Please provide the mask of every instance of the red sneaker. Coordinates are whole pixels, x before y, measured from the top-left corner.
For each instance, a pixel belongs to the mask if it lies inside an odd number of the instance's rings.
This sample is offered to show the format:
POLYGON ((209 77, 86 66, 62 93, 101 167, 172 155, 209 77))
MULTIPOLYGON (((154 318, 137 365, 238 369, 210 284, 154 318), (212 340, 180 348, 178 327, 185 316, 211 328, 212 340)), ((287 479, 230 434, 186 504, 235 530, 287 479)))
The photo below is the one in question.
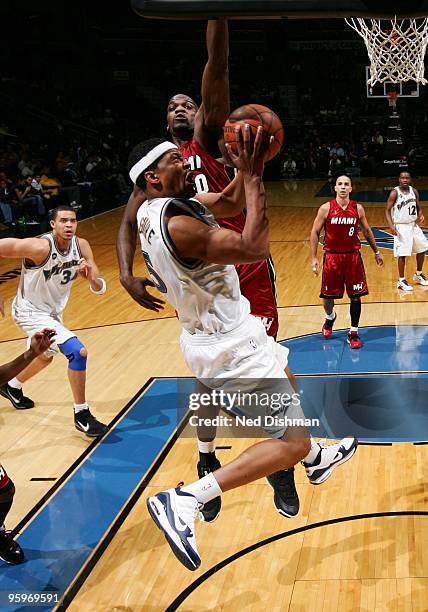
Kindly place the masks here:
POLYGON ((351 349, 360 349, 362 346, 362 342, 357 332, 349 332, 347 338, 347 340, 349 344, 351 349))
POLYGON ((332 331, 334 323, 336 319, 337 315, 331 320, 326 318, 322 328, 322 335, 324 338, 328 338, 332 335, 332 331))

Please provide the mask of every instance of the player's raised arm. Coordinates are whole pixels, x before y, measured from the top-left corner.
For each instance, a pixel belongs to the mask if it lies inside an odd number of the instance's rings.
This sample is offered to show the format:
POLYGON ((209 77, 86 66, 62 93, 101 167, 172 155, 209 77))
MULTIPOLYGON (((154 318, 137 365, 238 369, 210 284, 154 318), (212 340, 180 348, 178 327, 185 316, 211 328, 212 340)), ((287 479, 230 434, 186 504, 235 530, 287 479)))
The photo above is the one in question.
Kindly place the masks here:
POLYGON ((320 206, 312 227, 310 237, 311 259, 311 264, 313 272, 318 275, 320 267, 317 254, 318 248, 319 238, 322 228, 323 228, 329 212, 329 204, 328 202, 320 206))
POLYGON ((390 193, 386 204, 385 215, 387 222, 391 232, 393 235, 397 235, 397 232, 394 225, 391 214, 391 211, 396 201, 397 197, 397 192, 394 188, 390 193))
POLYGON ((229 45, 228 26, 226 19, 221 18, 208 21, 206 38, 208 58, 203 74, 201 90, 202 98, 202 103, 195 118, 194 137, 206 151, 215 156, 218 156, 218 142, 222 137, 222 128, 230 112, 228 62, 229 45))
POLYGON ((376 242, 372 230, 367 221, 364 208, 359 203, 357 206, 359 218, 359 222, 361 226, 363 234, 368 242, 374 253, 377 265, 382 266, 384 262, 382 256, 379 251, 377 247, 376 242))
POLYGON ((263 155, 260 151, 260 145, 262 138, 262 130, 260 126, 254 145, 255 150, 251 151, 249 126, 245 125, 244 134, 238 141, 238 153, 234 154, 229 148, 229 153, 234 163, 242 174, 244 187, 247 212, 245 226, 242 234, 227 229, 211 227, 196 219, 181 215, 171 217, 168 224, 168 231, 180 257, 185 258, 201 259, 208 262, 228 264, 237 263, 246 263, 266 259, 269 255, 269 235, 265 193, 262 177, 264 164, 263 155))
POLYGON ((132 298, 140 305, 150 310, 157 311, 163 309, 164 301, 151 294, 147 291, 146 287, 155 287, 155 284, 147 278, 135 277, 133 273, 133 265, 137 241, 138 228, 137 227, 137 211, 146 198, 144 191, 134 184, 134 189, 125 208, 118 234, 116 245, 117 256, 119 265, 120 275, 120 281, 122 285, 132 298))
POLYGON ((50 248, 47 240, 38 238, 28 238, 24 239, 10 238, 0 239, 0 257, 17 258, 26 258, 38 264, 45 260, 49 253, 50 248))

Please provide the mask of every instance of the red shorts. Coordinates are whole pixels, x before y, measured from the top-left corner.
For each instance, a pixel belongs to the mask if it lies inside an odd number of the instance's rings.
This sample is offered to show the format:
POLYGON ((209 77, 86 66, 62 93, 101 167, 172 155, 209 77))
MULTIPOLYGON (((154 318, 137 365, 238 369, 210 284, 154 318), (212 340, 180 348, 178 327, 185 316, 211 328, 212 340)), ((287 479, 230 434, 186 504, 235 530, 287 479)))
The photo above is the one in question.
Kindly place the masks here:
POLYGON ((337 253, 325 252, 324 257, 322 277, 322 283, 320 297, 328 299, 339 299, 343 297, 345 285, 348 297, 363 296, 368 294, 368 289, 364 267, 360 251, 356 250, 348 253, 337 253))
POLYGON ((5 470, 0 463, 0 490, 4 487, 9 484, 10 480, 5 470))

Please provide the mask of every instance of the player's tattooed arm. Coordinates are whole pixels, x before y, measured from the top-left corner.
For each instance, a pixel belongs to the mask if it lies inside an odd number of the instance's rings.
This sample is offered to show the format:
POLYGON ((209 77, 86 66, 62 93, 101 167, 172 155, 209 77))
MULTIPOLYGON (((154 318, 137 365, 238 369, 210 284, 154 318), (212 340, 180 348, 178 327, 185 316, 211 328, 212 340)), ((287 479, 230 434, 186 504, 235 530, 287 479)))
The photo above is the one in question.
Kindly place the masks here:
POLYGON ((395 189, 390 192, 386 205, 385 214, 386 220, 390 229, 390 230, 393 235, 397 235, 397 232, 394 225, 391 214, 391 211, 397 198, 397 192, 395 189))
POLYGON ((318 275, 320 270, 320 265, 317 254, 320 234, 329 213, 330 204, 328 202, 320 206, 312 227, 310 236, 311 264, 312 270, 314 274, 318 275))
POLYGON ((372 231, 367 221, 365 214, 364 208, 359 204, 357 206, 359 218, 360 225, 363 233, 374 253, 377 265, 382 266, 384 262, 382 256, 378 250, 377 245, 372 231))
POLYGON ((269 256, 269 225, 267 214, 266 198, 262 178, 264 165, 263 154, 260 150, 262 140, 263 130, 259 128, 253 146, 251 142, 249 126, 245 125, 243 132, 237 127, 238 142, 236 154, 229 151, 236 167, 242 172, 244 185, 247 214, 244 228, 242 234, 222 228, 212 227, 196 219, 180 215, 170 218, 168 225, 168 231, 180 257, 195 259, 221 264, 246 263, 263 260, 269 256))
POLYGON ((137 225, 137 213, 139 208, 146 198, 145 194, 138 186, 134 186, 134 190, 129 199, 123 215, 117 239, 116 248, 120 272, 120 281, 122 285, 129 294, 137 303, 143 307, 156 312, 164 308, 164 301, 148 292, 146 287, 157 287, 149 278, 138 277, 134 276, 133 270, 133 266, 136 247, 138 230, 137 225))

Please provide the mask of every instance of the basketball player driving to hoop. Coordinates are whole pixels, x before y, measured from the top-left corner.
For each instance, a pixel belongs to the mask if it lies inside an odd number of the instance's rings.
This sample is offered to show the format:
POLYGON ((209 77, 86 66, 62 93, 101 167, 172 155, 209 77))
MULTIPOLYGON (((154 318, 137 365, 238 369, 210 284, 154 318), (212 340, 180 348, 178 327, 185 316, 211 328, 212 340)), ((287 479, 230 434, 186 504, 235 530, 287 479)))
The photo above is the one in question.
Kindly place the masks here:
MULTIPOLYGON (((200 106, 187 94, 176 94, 170 99, 167 109, 167 130, 173 142, 179 147, 184 159, 188 161, 197 193, 211 192, 219 193, 230 184, 230 178, 222 159, 226 153, 223 138, 223 126, 230 113, 228 67, 228 25, 226 19, 210 20, 207 26, 207 44, 208 60, 203 73, 201 89, 202 101, 200 106)), ((163 301, 147 292, 147 287, 156 286, 149 280, 133 276, 133 264, 137 235, 137 212, 145 198, 144 192, 136 185, 126 207, 119 232, 117 246, 121 283, 134 300, 144 307, 157 311, 163 308, 163 301)), ((260 261, 236 264, 241 292, 250 301, 251 314, 260 318, 269 336, 276 338, 279 325, 276 299, 275 272, 271 256, 260 261)), ((299 500, 294 482, 294 468, 269 476, 268 481, 274 492, 275 507, 284 517, 295 517, 299 511, 299 500)), ((211 431, 198 431, 199 464, 197 468, 200 476, 218 468, 220 464, 215 454, 215 428, 211 431)), ((233 218, 216 219, 220 226, 242 234, 247 217, 244 210, 233 218)), ((220 498, 205 505, 203 512, 206 521, 210 522, 217 518, 220 508, 220 498)), ((289 377, 293 376, 288 367, 288 349, 279 345, 281 350, 283 367, 289 377)), ((242 188, 242 182, 238 180, 233 183, 238 197, 242 188)))

